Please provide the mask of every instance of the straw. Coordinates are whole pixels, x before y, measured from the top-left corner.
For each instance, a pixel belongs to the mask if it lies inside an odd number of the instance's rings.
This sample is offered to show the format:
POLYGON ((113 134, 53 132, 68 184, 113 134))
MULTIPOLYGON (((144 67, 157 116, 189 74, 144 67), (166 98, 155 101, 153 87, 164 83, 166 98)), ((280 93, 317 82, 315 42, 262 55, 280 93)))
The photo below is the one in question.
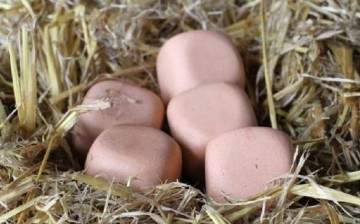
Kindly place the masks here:
POLYGON ((360 48, 359 2, 355 0, 344 1, 280 0, 265 1, 261 0, 219 1, 214 0, 180 1, 114 1, 108 0, 80 1, 4 0, 0 4, 0 221, 8 223, 253 223, 358 223, 360 164, 359 144, 360 48), (247 199, 237 201, 226 195, 227 203, 216 203, 199 189, 181 182, 166 183, 149 188, 146 193, 139 193, 127 185, 90 176, 79 170, 67 141, 78 116, 89 111, 109 108, 110 102, 98 101, 79 107, 87 90, 97 82, 110 79, 134 84, 158 92, 156 80, 156 58, 160 48, 167 39, 179 33, 197 29, 214 29, 224 31, 231 37, 243 59, 247 77, 247 90, 257 115, 259 125, 281 129, 291 137, 297 154, 291 172, 276 179, 273 186, 247 199))

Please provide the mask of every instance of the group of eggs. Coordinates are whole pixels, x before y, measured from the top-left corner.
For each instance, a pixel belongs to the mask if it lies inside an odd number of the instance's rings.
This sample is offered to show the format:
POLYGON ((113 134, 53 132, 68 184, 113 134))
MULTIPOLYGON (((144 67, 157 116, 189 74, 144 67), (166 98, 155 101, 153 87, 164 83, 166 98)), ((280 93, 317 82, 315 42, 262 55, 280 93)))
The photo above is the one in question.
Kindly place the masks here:
POLYGON ((157 76, 162 99, 149 90, 118 81, 102 81, 91 87, 84 98, 83 105, 95 100, 108 98, 112 106, 107 109, 89 112, 80 116, 72 132, 72 145, 79 158, 85 161, 85 172, 90 175, 98 176, 125 184, 129 183, 134 188, 140 191, 144 191, 151 186, 178 180, 182 177, 193 183, 205 184, 207 195, 219 202, 225 202, 225 196, 234 199, 243 199, 261 192, 269 182, 289 171, 293 160, 293 151, 291 141, 284 133, 270 128, 258 127, 255 115, 250 102, 243 88, 245 84, 245 76, 242 61, 231 41, 226 35, 215 31, 190 31, 172 37, 161 47, 157 60, 157 76), (160 130, 163 124, 165 109, 172 137, 160 130))

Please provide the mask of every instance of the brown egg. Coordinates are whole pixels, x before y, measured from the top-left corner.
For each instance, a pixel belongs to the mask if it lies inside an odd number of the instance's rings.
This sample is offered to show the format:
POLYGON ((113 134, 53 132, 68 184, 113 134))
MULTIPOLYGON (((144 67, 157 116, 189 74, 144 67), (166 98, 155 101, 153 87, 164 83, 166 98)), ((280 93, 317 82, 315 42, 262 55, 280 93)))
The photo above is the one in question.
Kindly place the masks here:
POLYGON ((224 194, 232 199, 245 199, 264 190, 269 182, 290 171, 293 158, 293 148, 289 137, 284 133, 274 129, 262 127, 247 127, 225 133, 210 141, 206 150, 206 161, 205 165, 206 173, 206 185, 207 195, 219 202, 225 202, 224 194))
POLYGON ((117 124, 134 124, 154 127, 159 129, 162 125, 164 114, 164 106, 160 98, 155 94, 149 90, 117 81, 104 81, 96 84, 89 89, 83 101, 83 104, 87 104, 95 100, 104 99, 106 98, 110 100, 112 107, 108 109, 89 112, 80 116, 72 132, 72 142, 74 150, 79 156, 80 160, 84 160, 91 145, 98 135, 107 128, 117 124))
POLYGON ((181 175, 181 159, 182 161, 181 151, 178 145, 173 139, 163 132, 157 129, 151 127, 131 125, 117 125, 109 128, 100 134, 91 147, 88 154, 85 165, 85 170, 87 174, 111 180, 114 178, 115 181, 125 184, 131 178, 136 178, 131 182, 131 186, 140 191, 144 191, 149 187, 157 185, 166 182, 176 181, 181 175))
POLYGON ((167 114, 169 124, 172 134, 182 148, 184 160, 184 174, 192 181, 202 183, 204 178, 204 169, 205 149, 207 144, 211 139, 224 132, 244 127, 257 125, 256 119, 252 107, 246 94, 242 89, 235 85, 222 82, 217 83, 213 83, 189 90, 173 98, 168 105, 167 114))
POLYGON ((242 61, 237 51, 234 47, 229 37, 222 33, 215 31, 192 31, 179 34, 167 40, 160 50, 157 60, 157 75, 162 98, 167 105, 171 98, 189 89, 211 82, 227 82, 239 84, 242 88, 245 84, 245 75, 242 61))

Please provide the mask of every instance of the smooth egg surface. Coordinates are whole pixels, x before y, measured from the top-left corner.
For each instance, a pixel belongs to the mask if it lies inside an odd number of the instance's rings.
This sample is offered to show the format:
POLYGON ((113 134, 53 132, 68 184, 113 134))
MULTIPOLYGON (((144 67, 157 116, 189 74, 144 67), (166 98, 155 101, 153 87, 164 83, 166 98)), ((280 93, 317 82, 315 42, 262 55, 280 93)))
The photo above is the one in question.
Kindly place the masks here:
POLYGON ((88 174, 110 180, 114 180, 125 185, 132 178, 131 186, 140 191, 144 191, 148 188, 166 182, 170 182, 178 180, 181 176, 182 158, 181 151, 178 145, 170 136, 159 130, 151 127, 132 125, 117 125, 109 128, 100 134, 91 147, 88 154, 85 165, 85 172, 88 174))
POLYGON ((110 108, 102 110, 91 111, 79 116, 78 120, 72 131, 72 135, 71 138, 74 151, 77 153, 81 160, 84 160, 91 145, 97 136, 107 128, 119 124, 132 124, 148 126, 156 128, 161 128, 163 121, 165 111, 164 106, 160 98, 154 93, 147 89, 128 84, 118 81, 103 81, 96 84, 90 88, 81 104, 87 104, 93 102, 94 100, 105 99, 109 100, 111 104, 110 108))
POLYGON ((282 132, 274 129, 263 127, 247 127, 225 133, 210 141, 206 150, 206 160, 205 164, 206 170, 206 187, 207 195, 218 202, 225 202, 225 195, 229 198, 237 200, 247 198, 263 191, 271 181, 289 172, 293 159, 293 149, 292 144, 288 136, 282 132))
POLYGON ((207 144, 211 139, 224 132, 244 127, 253 126, 257 125, 256 117, 251 104, 244 90, 235 85, 222 82, 212 83, 195 88, 185 92, 173 98, 170 102, 167 109, 167 116, 172 135, 178 142, 183 150, 184 164, 184 173, 191 181, 203 183, 204 175, 204 171, 205 149, 207 144))
POLYGON ((179 34, 167 40, 160 50, 158 55, 156 67, 158 80, 162 98, 166 104, 175 96, 185 91, 204 84, 212 82, 225 82, 234 83, 244 87, 245 83, 245 74, 242 60, 232 42, 228 36, 220 32, 214 31, 206 31, 198 30, 196 31, 191 31, 179 34))

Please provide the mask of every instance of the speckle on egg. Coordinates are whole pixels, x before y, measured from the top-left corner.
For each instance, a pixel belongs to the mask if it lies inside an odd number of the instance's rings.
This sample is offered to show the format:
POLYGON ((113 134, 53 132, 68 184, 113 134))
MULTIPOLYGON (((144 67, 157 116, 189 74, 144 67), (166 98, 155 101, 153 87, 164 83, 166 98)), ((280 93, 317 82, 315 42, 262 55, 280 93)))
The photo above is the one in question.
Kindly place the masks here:
POLYGON ((118 81, 102 81, 91 87, 87 93, 83 101, 83 105, 89 103, 95 100, 107 98, 110 100, 112 107, 104 110, 92 111, 80 116, 77 123, 74 127, 71 138, 74 151, 77 152, 76 153, 82 162, 85 158, 87 153, 91 145, 97 136, 107 128, 119 124, 135 124, 160 128, 162 125, 164 114, 164 106, 160 98, 155 94, 149 90, 118 81))

